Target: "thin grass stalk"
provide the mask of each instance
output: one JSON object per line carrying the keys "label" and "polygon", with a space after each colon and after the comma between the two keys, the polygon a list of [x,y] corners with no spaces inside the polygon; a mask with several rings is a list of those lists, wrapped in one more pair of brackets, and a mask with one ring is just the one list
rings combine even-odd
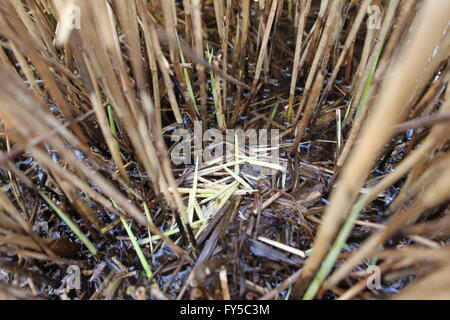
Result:
{"label": "thin grass stalk", "polygon": [[302,43],[306,17],[309,13],[311,4],[311,0],[307,0],[306,2],[302,2],[300,9],[301,13],[298,15],[296,45],[295,49],[292,76],[290,87],[289,97],[288,108],[286,119],[290,122],[292,117],[293,107],[295,97],[294,96],[297,84],[298,75],[300,70],[299,69],[300,60],[302,47],[303,43]]}
{"label": "thin grass stalk", "polygon": [[[193,25],[194,36],[195,44],[195,51],[197,55],[200,59],[204,60],[203,30],[202,23],[202,11],[201,0],[191,0],[192,5]],[[203,125],[207,127],[207,105],[206,82],[205,69],[203,64],[197,64],[196,68],[197,68],[200,86],[200,113]]]}

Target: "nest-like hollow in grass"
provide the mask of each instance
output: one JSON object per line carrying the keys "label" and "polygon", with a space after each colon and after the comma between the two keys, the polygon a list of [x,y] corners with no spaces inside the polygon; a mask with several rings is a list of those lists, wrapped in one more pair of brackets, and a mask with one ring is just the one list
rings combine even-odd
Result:
{"label": "nest-like hollow in grass", "polygon": [[[270,146],[249,147],[245,144],[240,143],[236,135],[234,143],[223,142],[219,145],[211,146],[215,148],[221,147],[225,150],[233,150],[228,154],[214,158],[200,165],[197,156],[194,167],[184,170],[178,179],[178,191],[183,197],[187,205],[186,216],[186,222],[195,229],[197,237],[205,229],[209,220],[234,196],[250,196],[254,193],[269,188],[264,182],[268,182],[270,187],[277,188],[284,188],[287,168],[287,160],[277,156],[272,156],[271,152],[279,153],[280,146]],[[276,183],[272,187],[272,181]]]}

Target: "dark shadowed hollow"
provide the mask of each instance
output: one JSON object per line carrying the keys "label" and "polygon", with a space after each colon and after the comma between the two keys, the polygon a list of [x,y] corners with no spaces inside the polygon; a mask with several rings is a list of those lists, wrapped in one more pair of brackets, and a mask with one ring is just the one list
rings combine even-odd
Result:
{"label": "dark shadowed hollow", "polygon": [[0,299],[215,299],[450,299],[450,86],[450,0],[1,0],[0,13]]}

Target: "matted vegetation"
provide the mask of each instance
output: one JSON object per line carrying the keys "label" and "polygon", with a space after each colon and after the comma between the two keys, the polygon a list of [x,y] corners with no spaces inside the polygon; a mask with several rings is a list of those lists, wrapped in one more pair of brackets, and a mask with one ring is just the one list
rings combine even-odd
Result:
{"label": "matted vegetation", "polygon": [[[181,0],[5,0],[0,2],[0,181],[0,299],[357,299],[450,298],[450,220],[448,204],[450,197],[450,97],[448,60],[450,51],[450,2],[429,0]],[[171,138],[175,129],[194,130],[194,121],[202,121],[201,132],[211,129],[278,129],[282,138],[276,165],[268,160],[269,146],[260,146],[258,157],[238,138],[222,143],[232,153],[203,164],[194,154],[191,164],[175,164],[169,155],[177,145]],[[372,270],[380,271],[381,285],[370,286]],[[80,288],[72,288],[73,271],[80,270]],[[79,9],[80,27],[74,28],[74,8]]]}

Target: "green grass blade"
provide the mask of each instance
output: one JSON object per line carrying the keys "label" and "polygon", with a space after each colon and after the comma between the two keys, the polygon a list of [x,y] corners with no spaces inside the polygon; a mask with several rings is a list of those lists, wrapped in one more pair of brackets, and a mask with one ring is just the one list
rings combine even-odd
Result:
{"label": "green grass blade", "polygon": [[131,228],[128,224],[124,218],[120,217],[120,218],[125,229],[131,241],[133,247],[137,254],[141,264],[146,274],[147,278],[149,278],[152,276],[152,272],[148,263],[143,253],[141,248],[138,243],[135,236],[134,235]]}
{"label": "green grass blade", "polygon": [[53,201],[44,194],[40,193],[41,196],[47,203],[58,215],[69,227],[76,235],[86,246],[89,250],[94,256],[96,255],[98,251],[94,244],[85,236],[79,228],[66,213],[61,210]]}
{"label": "green grass blade", "polygon": [[309,300],[313,299],[322,284],[326,278],[330,273],[341,251],[345,246],[348,238],[353,228],[354,224],[358,217],[360,212],[366,204],[367,196],[363,195],[360,199],[354,206],[351,212],[344,225],[341,229],[338,236],[335,241],[328,255],[322,264],[319,270],[314,279],[311,283],[302,299],[304,300]]}

